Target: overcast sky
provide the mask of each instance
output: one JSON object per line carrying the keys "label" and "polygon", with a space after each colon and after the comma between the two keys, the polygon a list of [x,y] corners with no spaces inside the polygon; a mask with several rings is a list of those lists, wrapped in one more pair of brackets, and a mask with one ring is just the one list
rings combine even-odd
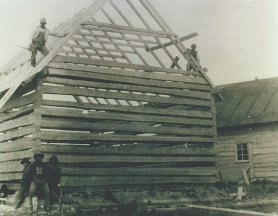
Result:
{"label": "overcast sky", "polygon": [[[181,37],[192,32],[198,32],[198,37],[184,42],[185,46],[189,47],[192,42],[196,43],[201,60],[202,66],[209,68],[208,74],[212,81],[217,85],[249,80],[278,76],[278,0],[150,0],[152,2],[174,31]],[[46,17],[48,22],[48,28],[51,29],[80,11],[81,9],[90,5],[94,1],[87,0],[0,0],[0,68],[20,50],[16,45],[28,46],[31,32],[38,23],[41,17]]]}

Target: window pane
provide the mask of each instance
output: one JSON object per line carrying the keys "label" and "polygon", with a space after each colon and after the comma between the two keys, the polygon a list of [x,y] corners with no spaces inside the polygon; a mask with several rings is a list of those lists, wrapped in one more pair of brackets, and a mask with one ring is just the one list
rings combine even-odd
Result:
{"label": "window pane", "polygon": [[237,150],[236,148],[237,160],[240,161],[244,161],[249,159],[248,150],[248,144],[246,143],[240,143],[242,144],[237,144],[236,146]]}

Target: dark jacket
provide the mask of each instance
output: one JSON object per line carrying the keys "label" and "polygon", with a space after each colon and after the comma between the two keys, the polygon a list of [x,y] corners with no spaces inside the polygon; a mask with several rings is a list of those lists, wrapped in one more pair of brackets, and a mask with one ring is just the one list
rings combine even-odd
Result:
{"label": "dark jacket", "polygon": [[31,181],[30,170],[30,165],[28,165],[24,167],[22,174],[21,185],[26,186],[30,186]]}
{"label": "dark jacket", "polygon": [[47,165],[47,181],[49,185],[58,185],[60,183],[61,173],[61,169],[59,165],[57,164],[55,164],[51,163]]}
{"label": "dark jacket", "polygon": [[47,168],[45,163],[40,161],[34,161],[30,166],[29,170],[31,178],[31,181],[36,183],[37,184],[44,184],[46,182],[47,174]]}

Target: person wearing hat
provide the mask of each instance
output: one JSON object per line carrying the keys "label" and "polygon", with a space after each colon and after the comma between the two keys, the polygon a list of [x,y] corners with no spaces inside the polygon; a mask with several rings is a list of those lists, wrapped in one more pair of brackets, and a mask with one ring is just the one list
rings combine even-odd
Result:
{"label": "person wearing hat", "polygon": [[20,165],[21,163],[24,167],[22,175],[21,184],[21,188],[19,194],[18,200],[15,207],[16,209],[20,207],[24,201],[25,197],[29,190],[31,181],[29,173],[29,169],[31,162],[30,163],[29,158],[23,158],[20,163]]}
{"label": "person wearing hat", "polygon": [[57,198],[59,195],[60,190],[59,189],[59,185],[61,177],[61,168],[60,168],[58,159],[56,155],[52,155],[49,159],[49,162],[47,166],[47,180],[50,192],[50,197],[51,203],[58,200],[57,199]]}
{"label": "person wearing hat", "polygon": [[[187,50],[188,54],[192,55],[196,61],[200,64],[200,59],[197,51],[196,48],[197,47],[196,44],[191,44],[191,49],[189,49]],[[188,63],[187,66],[187,70],[189,71],[194,70],[194,69],[190,63]]]}
{"label": "person wearing hat", "polygon": [[46,181],[47,177],[47,169],[46,164],[41,160],[44,158],[44,154],[40,152],[39,152],[34,155],[34,161],[30,166],[29,171],[31,179],[30,194],[29,192],[30,207],[32,212],[36,212],[38,209],[38,192],[42,192],[44,197],[44,206],[45,210],[49,210],[49,206],[50,202],[49,197],[49,189],[48,185]]}
{"label": "person wearing hat", "polygon": [[31,43],[29,48],[32,54],[31,55],[31,64],[34,68],[36,65],[36,57],[37,51],[40,51],[45,57],[48,53],[48,49],[46,47],[46,43],[49,36],[53,36],[61,38],[62,37],[64,37],[68,34],[61,35],[57,33],[50,33],[50,31],[47,27],[46,29],[46,23],[47,23],[45,18],[42,18],[40,21],[40,25],[35,28],[31,36]]}

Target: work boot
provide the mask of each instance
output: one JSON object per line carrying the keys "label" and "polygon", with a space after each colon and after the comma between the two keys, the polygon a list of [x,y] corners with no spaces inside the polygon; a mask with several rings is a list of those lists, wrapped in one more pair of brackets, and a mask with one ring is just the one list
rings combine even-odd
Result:
{"label": "work boot", "polygon": [[31,66],[35,67],[36,65],[36,60],[35,59],[31,59]]}

